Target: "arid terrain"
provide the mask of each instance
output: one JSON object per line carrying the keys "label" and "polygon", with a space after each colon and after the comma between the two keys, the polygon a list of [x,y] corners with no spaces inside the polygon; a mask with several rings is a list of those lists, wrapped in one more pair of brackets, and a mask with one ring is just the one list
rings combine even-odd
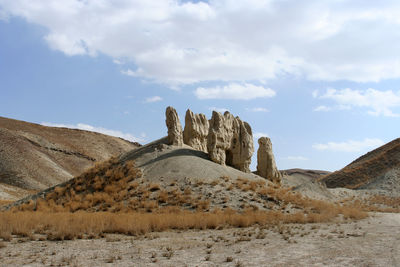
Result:
{"label": "arid terrain", "polygon": [[[182,266],[398,266],[400,243],[400,197],[393,188],[381,187],[351,189],[358,171],[339,179],[344,183],[348,180],[349,186],[326,187],[325,180],[344,171],[354,163],[335,173],[316,170],[292,169],[274,173],[279,180],[264,177],[210,160],[208,153],[185,144],[171,145],[169,136],[141,146],[123,140],[89,132],[52,128],[4,119],[8,124],[4,138],[2,155],[9,161],[3,161],[1,172],[6,178],[7,170],[18,167],[21,160],[28,160],[33,153],[41,153],[52,159],[61,152],[52,150],[48,141],[54,147],[64,147],[69,143],[69,150],[95,159],[86,164],[78,165],[82,169],[70,179],[50,180],[53,175],[32,179],[43,186],[42,190],[34,189],[26,176],[7,176],[7,190],[25,190],[22,199],[11,203],[15,196],[9,197],[0,208],[0,254],[2,266]],[[394,159],[382,164],[381,160],[393,155],[393,143],[379,148],[356,161],[361,175],[372,174],[380,179],[369,178],[368,183],[397,184],[399,180],[385,174],[398,170]],[[58,166],[66,166],[63,162],[77,154],[68,154],[63,158],[57,158]],[[18,161],[12,160],[17,148],[26,151]],[[14,148],[12,142],[6,143],[10,135],[19,140]],[[35,157],[36,166],[45,166],[39,157]],[[269,156],[275,166],[271,147],[267,147]],[[96,144],[96,146],[79,146],[80,142]],[[32,144],[33,140],[40,139],[42,145]],[[368,164],[360,164],[366,159]],[[252,143],[246,149],[251,150]]]}
{"label": "arid terrain", "polygon": [[320,181],[324,182],[329,188],[333,188],[342,187],[352,189],[366,189],[381,190],[388,193],[399,194],[400,190],[400,139],[396,139],[360,157],[342,169],[320,178]]}
{"label": "arid terrain", "polygon": [[109,234],[100,239],[73,240],[67,241],[31,241],[27,238],[15,238],[11,242],[1,243],[6,247],[0,248],[1,266],[18,266],[22,265],[37,266],[372,266],[400,266],[400,214],[386,213],[377,213],[364,220],[342,223],[288,224],[266,227],[229,228],[218,230],[195,230],[158,232],[137,236],[132,236]]}
{"label": "arid terrain", "polygon": [[68,180],[79,174],[94,165],[94,163],[108,159],[112,156],[116,156],[140,146],[138,143],[132,143],[122,139],[93,132],[64,128],[48,127],[31,123],[0,117],[0,200],[16,200],[30,194],[47,188]]}

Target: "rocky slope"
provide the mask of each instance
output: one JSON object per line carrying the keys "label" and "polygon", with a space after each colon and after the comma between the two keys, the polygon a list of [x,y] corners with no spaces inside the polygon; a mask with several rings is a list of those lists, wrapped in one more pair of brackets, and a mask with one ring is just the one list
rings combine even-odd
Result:
{"label": "rocky slope", "polygon": [[[67,180],[81,173],[93,165],[98,161],[103,161],[109,158],[131,150],[141,146],[137,143],[134,143],[115,137],[105,135],[98,133],[73,129],[49,127],[17,120],[0,117],[0,199],[14,198],[8,192],[10,187],[23,189],[26,193],[33,192],[30,190],[41,190]],[[25,194],[20,191],[18,197]]]}
{"label": "rocky slope", "polygon": [[360,157],[342,169],[319,179],[323,182],[330,188],[343,187],[351,189],[369,189],[400,192],[400,138],[392,141]]}
{"label": "rocky slope", "polygon": [[187,145],[179,146],[168,145],[169,139],[165,137],[128,152],[120,156],[96,165],[86,172],[62,184],[47,189],[37,194],[22,200],[14,204],[26,203],[31,199],[35,199],[43,197],[48,201],[54,200],[57,205],[70,208],[74,211],[80,209],[94,211],[115,211],[120,209],[139,210],[143,211],[153,210],[167,206],[180,206],[191,209],[214,207],[229,207],[236,210],[256,206],[261,209],[269,202],[256,195],[255,191],[265,186],[273,186],[270,182],[259,176],[251,173],[245,173],[229,166],[223,166],[210,160],[205,152],[196,150]]}

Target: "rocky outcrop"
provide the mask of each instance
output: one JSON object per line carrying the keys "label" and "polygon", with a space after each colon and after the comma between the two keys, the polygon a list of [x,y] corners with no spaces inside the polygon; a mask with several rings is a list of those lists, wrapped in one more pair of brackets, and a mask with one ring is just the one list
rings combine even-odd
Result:
{"label": "rocky outcrop", "polygon": [[262,137],[258,139],[258,142],[259,146],[257,154],[257,173],[258,175],[267,179],[274,182],[278,182],[279,183],[281,179],[281,174],[277,168],[272,150],[272,145],[271,140],[267,137]]}
{"label": "rocky outcrop", "polygon": [[183,133],[183,139],[184,143],[188,145],[197,150],[203,151],[207,153],[208,152],[207,145],[207,140],[209,129],[209,122],[204,114],[195,114],[189,109],[188,109],[185,116],[185,127]]}
{"label": "rocky outcrop", "polygon": [[[191,110],[187,110],[185,118],[185,128],[183,132],[176,110],[169,106],[166,111],[166,122],[168,129],[168,144],[180,146],[185,144],[197,150],[208,153],[211,160],[218,164],[231,166],[246,173],[250,173],[251,158],[254,152],[254,148],[252,132],[250,125],[246,122],[242,121],[239,117],[235,117],[230,113],[226,111],[223,115],[213,110],[212,118],[208,121],[204,114],[194,114]],[[271,149],[273,165],[275,165]]]}
{"label": "rocky outcrop", "polygon": [[232,158],[232,162],[231,166],[232,166],[242,171],[247,172],[251,172],[249,167],[251,163],[251,158],[254,152],[254,148],[252,132],[250,125],[247,122],[241,121],[239,117],[236,117],[236,123],[234,123],[234,129],[235,129],[231,144]]}
{"label": "rocky outcrop", "polygon": [[226,164],[245,172],[250,172],[249,168],[251,161],[251,157],[254,151],[253,139],[250,125],[248,123],[241,121],[239,117],[235,117],[227,111],[223,116],[220,112],[213,111],[212,117],[210,121],[207,146],[209,155],[211,160],[217,163],[224,165]]}
{"label": "rocky outcrop", "polygon": [[[228,162],[229,164],[229,158],[231,158],[231,155],[229,155],[230,150],[230,146],[233,134],[232,130],[232,126],[234,118],[228,111],[223,116],[220,112],[213,111],[211,121],[210,119],[209,126],[208,141],[207,146],[210,159],[216,163],[224,165]],[[228,152],[228,160],[226,159]]]}
{"label": "rocky outcrop", "polygon": [[168,142],[170,145],[181,146],[183,145],[183,137],[182,128],[178,115],[176,111],[173,107],[169,106],[166,110],[166,125],[168,129]]}

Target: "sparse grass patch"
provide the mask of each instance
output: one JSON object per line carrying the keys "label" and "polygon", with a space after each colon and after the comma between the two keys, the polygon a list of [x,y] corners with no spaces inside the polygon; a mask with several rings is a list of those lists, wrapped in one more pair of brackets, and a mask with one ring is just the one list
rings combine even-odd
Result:
{"label": "sparse grass patch", "polygon": [[[123,213],[99,212],[85,212],[81,211],[73,213],[67,212],[35,212],[31,211],[3,212],[0,213],[0,236],[6,241],[11,239],[11,234],[19,236],[30,236],[33,234],[45,235],[51,240],[60,240],[73,239],[79,236],[88,237],[88,235],[93,235],[97,237],[107,233],[134,235],[144,234],[149,232],[173,229],[185,230],[190,229],[214,229],[219,226],[238,227],[248,227],[252,225],[275,225],[283,223],[295,223],[300,221],[300,223],[313,222],[323,222],[331,219],[331,217],[317,214],[310,214],[303,216],[282,213],[278,211],[252,211],[238,212],[231,210],[216,210],[212,212],[194,212],[182,210],[178,207],[169,207],[150,213],[133,212]],[[244,241],[250,237],[242,237],[239,241]],[[150,209],[153,207],[145,207]]]}

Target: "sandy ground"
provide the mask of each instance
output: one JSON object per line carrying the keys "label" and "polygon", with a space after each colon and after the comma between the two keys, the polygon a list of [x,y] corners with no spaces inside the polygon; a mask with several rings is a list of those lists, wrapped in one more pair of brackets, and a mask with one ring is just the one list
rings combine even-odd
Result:
{"label": "sandy ground", "polygon": [[368,219],[359,222],[297,225],[285,225],[261,229],[256,227],[237,229],[152,233],[141,237],[133,237],[118,235],[109,235],[101,239],[52,242],[48,241],[31,241],[15,238],[10,242],[4,242],[5,247],[0,249],[0,266],[7,266],[127,266],[400,266],[400,214],[372,214]]}

